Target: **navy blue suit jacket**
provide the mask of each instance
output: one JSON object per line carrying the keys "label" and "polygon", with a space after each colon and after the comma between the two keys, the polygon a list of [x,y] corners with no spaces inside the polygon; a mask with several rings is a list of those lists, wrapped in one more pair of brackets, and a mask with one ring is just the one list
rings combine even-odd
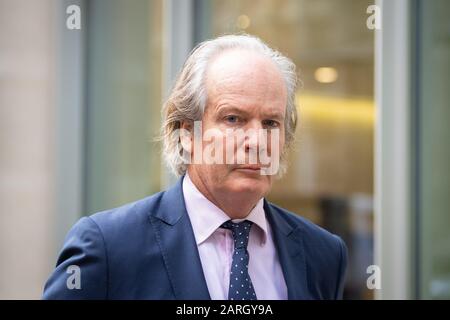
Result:
{"label": "navy blue suit jacket", "polygon": [[[175,185],[167,190],[127,205],[80,219],[70,231],[67,236],[55,269],[46,283],[43,296],[46,299],[210,299],[196,243],[190,221],[185,207],[182,189],[182,177]],[[264,209],[272,230],[274,239],[287,287],[289,299],[340,299],[342,295],[347,259],[347,250],[341,239],[308,221],[264,200]],[[69,289],[67,283],[71,273],[70,265],[78,266],[80,271],[80,288]]]}

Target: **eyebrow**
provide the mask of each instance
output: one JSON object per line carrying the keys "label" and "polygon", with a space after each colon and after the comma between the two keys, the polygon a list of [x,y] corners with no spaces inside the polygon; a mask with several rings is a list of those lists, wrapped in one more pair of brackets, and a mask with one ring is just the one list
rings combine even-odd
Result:
{"label": "eyebrow", "polygon": [[[224,105],[226,104],[219,106],[216,110],[216,114],[221,114],[227,112],[233,112],[239,114],[243,114],[247,115],[249,113],[244,110],[239,108],[232,105]],[[284,118],[283,114],[278,112],[270,112],[266,114],[265,113],[264,118],[273,119],[282,121]]]}

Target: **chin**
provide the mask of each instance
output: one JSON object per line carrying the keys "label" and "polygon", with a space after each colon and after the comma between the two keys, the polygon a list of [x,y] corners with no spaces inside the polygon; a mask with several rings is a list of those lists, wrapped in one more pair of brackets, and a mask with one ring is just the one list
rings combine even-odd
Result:
{"label": "chin", "polygon": [[261,176],[258,178],[251,176],[245,176],[239,175],[241,176],[236,176],[232,178],[231,185],[231,189],[235,192],[252,193],[261,194],[261,196],[265,195],[268,191],[270,187],[270,182],[267,176]]}

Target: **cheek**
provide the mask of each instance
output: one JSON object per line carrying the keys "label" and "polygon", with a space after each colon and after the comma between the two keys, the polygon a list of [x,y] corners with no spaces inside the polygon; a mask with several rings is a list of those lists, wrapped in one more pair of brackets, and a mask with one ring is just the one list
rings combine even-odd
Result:
{"label": "cheek", "polygon": [[285,144],[285,133],[282,129],[277,132],[279,133],[269,135],[267,139],[268,140],[267,143],[269,150],[274,150],[277,146],[280,153],[283,149]]}
{"label": "cheek", "polygon": [[202,172],[212,184],[218,185],[221,184],[229,178],[230,174],[232,171],[230,167],[230,166],[222,164],[203,164],[202,167]]}
{"label": "cheek", "polygon": [[280,146],[280,150],[281,152],[284,148],[285,144],[285,137],[284,132],[282,136],[280,139],[279,148]]}
{"label": "cheek", "polygon": [[284,127],[280,130],[279,144],[281,148],[284,147],[285,143],[285,135],[286,133]]}

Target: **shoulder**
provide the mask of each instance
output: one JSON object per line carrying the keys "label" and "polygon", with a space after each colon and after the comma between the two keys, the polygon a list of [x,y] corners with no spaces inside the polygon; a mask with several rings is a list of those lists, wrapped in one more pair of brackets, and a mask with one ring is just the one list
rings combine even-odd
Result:
{"label": "shoulder", "polygon": [[114,257],[137,257],[140,250],[144,247],[153,246],[156,242],[155,233],[151,223],[151,216],[155,214],[158,210],[158,202],[164,192],[160,192],[137,201],[126,204],[119,207],[103,211],[81,218],[72,228],[66,237],[65,246],[71,242],[86,249],[93,248],[97,250],[101,250],[110,263],[115,263]]}
{"label": "shoulder", "polygon": [[285,228],[291,232],[289,236],[294,238],[303,251],[310,290],[316,297],[331,299],[338,299],[342,298],[348,259],[347,247],[344,242],[339,236],[335,235],[301,216],[273,204],[269,203],[270,209],[273,215],[278,217],[272,220],[279,224],[284,224],[290,227]]}
{"label": "shoulder", "polygon": [[[150,215],[156,210],[161,193],[112,209],[81,218],[69,231],[59,255],[56,267],[45,285],[43,298],[48,299],[101,299],[119,297],[132,297],[136,292],[132,293],[139,285],[141,278],[135,275],[157,275],[162,268],[162,260],[157,250],[152,250],[155,246],[155,235],[150,223]],[[67,269],[75,265],[82,273],[80,286],[83,290],[68,290],[66,285],[67,277]],[[146,255],[141,254],[143,248],[150,248]],[[145,267],[145,271],[140,270]]]}
{"label": "shoulder", "polygon": [[294,230],[298,229],[306,241],[308,245],[319,246],[333,250],[341,250],[340,246],[342,245],[342,241],[340,237],[328,231],[307,219],[297,214],[280,207],[274,204],[269,202],[270,209],[276,214],[284,221]]}
{"label": "shoulder", "polygon": [[103,233],[113,232],[130,228],[137,228],[141,225],[146,225],[149,223],[149,219],[151,215],[158,211],[159,202],[165,191],[162,191],[142,199],[122,205],[118,207],[98,212],[87,217],[90,220],[97,225],[98,229]]}

